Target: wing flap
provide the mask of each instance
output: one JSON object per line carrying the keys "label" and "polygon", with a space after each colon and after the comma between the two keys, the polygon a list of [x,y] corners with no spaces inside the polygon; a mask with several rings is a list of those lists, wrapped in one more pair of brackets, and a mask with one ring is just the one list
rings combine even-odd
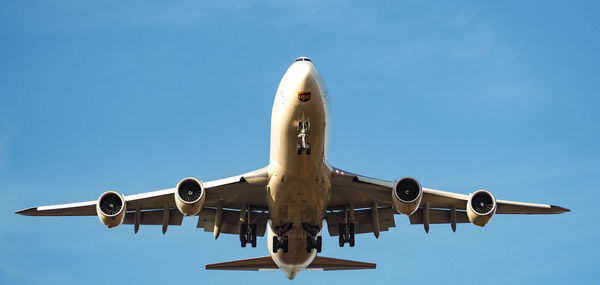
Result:
{"label": "wing flap", "polygon": [[[223,210],[223,215],[219,232],[229,234],[239,234],[240,228],[240,211],[227,210]],[[216,209],[204,208],[198,215],[198,219],[197,228],[203,228],[205,232],[214,232],[216,212]],[[253,223],[257,224],[257,236],[264,236],[266,231],[266,227],[268,216],[266,213],[254,213],[251,217]]]}
{"label": "wing flap", "polygon": [[[163,225],[164,210],[151,210],[147,211],[140,211],[140,225]],[[169,209],[169,220],[168,225],[181,225],[183,220],[183,214],[179,210],[175,209]],[[135,212],[130,212],[126,214],[123,224],[135,224]]]}
{"label": "wing flap", "polygon": [[[375,231],[372,209],[362,209],[354,211],[356,225],[355,226],[355,234],[367,233],[371,233]],[[395,211],[391,208],[378,208],[379,224],[379,231],[388,231],[390,227],[395,227],[394,215]],[[345,217],[345,212],[336,211],[338,212],[331,212],[327,213],[326,217],[328,229],[330,236],[339,236],[339,224],[343,222]]]}
{"label": "wing flap", "polygon": [[[451,219],[450,210],[435,209],[429,209],[429,224],[446,224],[451,223]],[[424,224],[423,217],[423,209],[419,208],[416,212],[409,216],[410,224]],[[466,212],[462,211],[456,211],[456,223],[469,223],[469,221]]]}

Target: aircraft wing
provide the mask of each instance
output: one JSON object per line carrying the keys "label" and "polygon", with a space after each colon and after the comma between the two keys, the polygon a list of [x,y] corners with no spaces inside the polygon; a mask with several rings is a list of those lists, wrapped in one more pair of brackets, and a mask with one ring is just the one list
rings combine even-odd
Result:
{"label": "aircraft wing", "polygon": [[[337,227],[343,221],[342,216],[348,208],[352,208],[358,225],[356,233],[375,232],[384,231],[391,227],[395,226],[393,220],[392,193],[394,182],[372,178],[333,168],[331,183],[331,199],[328,206],[327,218],[330,234],[338,235]],[[459,223],[469,223],[466,213],[466,208],[469,197],[468,195],[423,188],[423,196],[418,210],[409,217],[411,224],[424,224],[423,213],[425,205],[428,205],[429,224],[452,223],[450,211],[455,211],[454,222]],[[527,203],[501,200],[496,200],[497,204],[496,214],[557,214],[571,211],[567,209],[552,205]],[[376,206],[378,214],[375,219],[373,213]],[[379,223],[374,222],[377,217]]]}
{"label": "aircraft wing", "polygon": [[[224,233],[235,233],[239,231],[237,224],[239,220],[240,210],[244,207],[257,211],[265,212],[267,208],[266,197],[266,186],[268,182],[268,175],[266,167],[258,170],[227,178],[213,181],[203,182],[206,193],[206,198],[203,210],[199,214],[198,228],[203,228],[207,231],[213,231],[212,225],[205,220],[212,215],[213,219],[218,202],[224,208],[223,213]],[[124,196],[127,209],[124,224],[135,224],[135,213],[139,208],[141,217],[140,225],[162,225],[166,210],[168,210],[168,225],[180,225],[184,216],[176,208],[174,197],[175,187],[156,191]],[[91,201],[29,208],[16,212],[16,214],[31,216],[97,216],[96,209],[97,200]],[[266,218],[260,218],[257,214],[258,223],[266,222]],[[264,233],[264,225],[258,229]],[[236,225],[227,225],[232,222]]]}

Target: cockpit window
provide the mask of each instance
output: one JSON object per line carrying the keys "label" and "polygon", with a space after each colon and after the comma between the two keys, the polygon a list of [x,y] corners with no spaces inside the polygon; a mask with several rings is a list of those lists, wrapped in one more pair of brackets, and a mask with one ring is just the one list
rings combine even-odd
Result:
{"label": "cockpit window", "polygon": [[295,62],[301,61],[305,61],[312,62],[308,57],[300,57],[296,59]]}

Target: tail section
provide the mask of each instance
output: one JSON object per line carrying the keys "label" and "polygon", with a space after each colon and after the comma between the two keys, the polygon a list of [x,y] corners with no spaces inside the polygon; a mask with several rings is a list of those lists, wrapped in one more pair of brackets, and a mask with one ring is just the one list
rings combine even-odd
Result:
{"label": "tail section", "polygon": [[[244,270],[248,271],[271,270],[275,270],[279,269],[269,255],[264,257],[252,258],[219,263],[209,264],[205,265],[207,270]],[[326,271],[333,270],[344,270],[367,269],[375,269],[377,264],[348,260],[324,257],[316,256],[313,262],[304,270],[322,270]]]}

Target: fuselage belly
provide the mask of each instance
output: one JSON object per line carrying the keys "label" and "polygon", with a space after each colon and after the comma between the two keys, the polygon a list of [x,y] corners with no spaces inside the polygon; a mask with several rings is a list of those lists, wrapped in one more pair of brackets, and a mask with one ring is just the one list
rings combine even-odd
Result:
{"label": "fuselage belly", "polygon": [[[271,257],[290,279],[310,264],[316,255],[316,249],[307,250],[307,238],[313,234],[306,227],[316,229],[315,235],[319,233],[322,227],[327,205],[330,195],[330,170],[325,162],[325,155],[328,111],[327,100],[327,91],[318,72],[309,60],[297,60],[289,68],[283,77],[278,88],[273,108],[271,122],[271,149],[269,171],[269,183],[267,189],[267,198],[271,220],[268,229],[268,241]],[[272,248],[272,239],[286,227],[285,235],[288,240],[288,253],[280,249],[274,254]]]}

